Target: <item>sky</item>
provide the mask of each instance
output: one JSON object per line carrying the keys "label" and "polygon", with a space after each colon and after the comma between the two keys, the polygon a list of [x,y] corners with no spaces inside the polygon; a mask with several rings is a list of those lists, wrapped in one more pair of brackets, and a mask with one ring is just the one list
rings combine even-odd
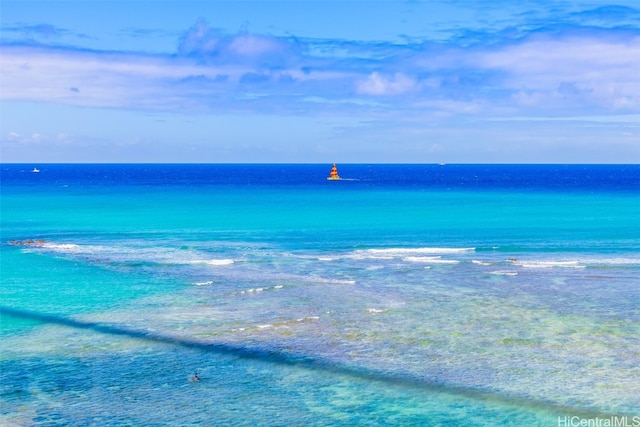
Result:
{"label": "sky", "polygon": [[253,1],[85,0],[2,0],[0,7],[0,163],[464,163],[640,163],[640,1],[476,0],[317,0]]}

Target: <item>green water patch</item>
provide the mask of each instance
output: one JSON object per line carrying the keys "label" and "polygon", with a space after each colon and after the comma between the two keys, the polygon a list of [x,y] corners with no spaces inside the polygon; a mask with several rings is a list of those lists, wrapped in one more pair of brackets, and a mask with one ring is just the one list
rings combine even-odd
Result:
{"label": "green water patch", "polygon": [[[4,389],[0,397],[9,409],[4,416],[9,424],[27,416],[32,422],[44,424],[62,420],[75,420],[77,425],[309,425],[343,426],[380,425],[472,425],[476,426],[551,425],[566,414],[591,418],[608,414],[520,398],[516,395],[479,392],[471,388],[451,387],[411,376],[400,376],[359,367],[321,362],[311,358],[302,359],[271,351],[222,345],[215,346],[154,336],[148,336],[86,322],[76,322],[51,316],[49,320],[66,327],[67,347],[47,350],[37,343],[44,333],[27,344],[22,357],[0,361],[5,377]],[[83,346],[85,342],[95,343],[95,332],[101,332],[118,341],[136,339],[138,346],[123,346],[86,352]],[[195,370],[202,379],[196,383],[188,380]],[[164,408],[158,416],[158,402]]]}
{"label": "green water patch", "polygon": [[[169,292],[178,285],[175,281],[128,272],[119,272],[97,265],[25,250],[21,248],[5,245],[1,252],[0,263],[2,274],[2,285],[0,289],[0,299],[5,307],[66,316],[112,309],[140,297],[160,292]],[[13,317],[3,312],[0,327],[2,335],[19,332],[39,323]]]}

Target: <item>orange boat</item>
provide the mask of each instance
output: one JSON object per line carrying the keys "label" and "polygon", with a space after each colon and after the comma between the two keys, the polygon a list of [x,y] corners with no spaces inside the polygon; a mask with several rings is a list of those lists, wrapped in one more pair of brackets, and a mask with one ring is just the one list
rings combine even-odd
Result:
{"label": "orange boat", "polygon": [[335,163],[334,163],[331,169],[329,177],[327,177],[327,180],[339,180],[341,179],[338,174],[337,168]]}

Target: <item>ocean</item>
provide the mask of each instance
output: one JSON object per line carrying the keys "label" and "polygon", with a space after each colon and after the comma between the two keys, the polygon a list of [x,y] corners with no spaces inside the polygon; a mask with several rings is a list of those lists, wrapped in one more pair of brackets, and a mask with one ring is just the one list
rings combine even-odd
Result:
{"label": "ocean", "polygon": [[35,165],[1,164],[0,424],[10,426],[565,426],[602,422],[640,426],[640,165],[430,165],[338,164],[341,181],[326,181],[331,165],[269,164],[49,164]]}

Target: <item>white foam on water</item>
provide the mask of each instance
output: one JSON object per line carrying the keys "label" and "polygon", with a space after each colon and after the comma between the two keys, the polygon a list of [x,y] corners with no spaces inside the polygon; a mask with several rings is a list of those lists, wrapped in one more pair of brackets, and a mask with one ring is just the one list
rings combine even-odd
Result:
{"label": "white foam on water", "polygon": [[476,265],[485,266],[489,266],[493,264],[494,263],[484,261],[476,260],[472,260],[472,263]]}
{"label": "white foam on water", "polygon": [[[271,328],[284,327],[300,323],[313,322],[317,321],[321,318],[318,316],[305,316],[305,317],[289,320],[285,320],[272,323],[255,325],[257,329],[262,330]],[[241,328],[235,329],[237,330]],[[244,330],[244,328],[241,329]]]}
{"label": "white foam on water", "polygon": [[629,258],[617,257],[615,258],[586,258],[579,260],[582,262],[590,266],[616,266],[620,265],[627,266],[631,266],[635,265],[640,266],[640,258]]}
{"label": "white foam on water", "polygon": [[321,261],[331,261],[340,259],[361,260],[379,260],[388,261],[396,259],[415,256],[416,257],[428,255],[435,255],[458,254],[469,252],[474,252],[476,248],[460,248],[438,247],[419,247],[415,248],[376,248],[356,250],[355,251],[340,255],[334,254],[335,255],[317,257]]}
{"label": "white foam on water", "polygon": [[403,257],[402,260],[408,262],[425,263],[437,261],[441,260],[442,256],[410,256],[406,257]]}
{"label": "white foam on water", "polygon": [[403,257],[402,260],[408,262],[420,263],[437,264],[457,264],[461,261],[455,260],[442,259],[440,256],[430,257],[411,256],[407,257]]}
{"label": "white foam on water", "polygon": [[277,285],[270,287],[266,287],[252,288],[239,291],[238,290],[238,294],[247,294],[260,293],[265,291],[278,290],[283,288],[283,286],[281,285]]}
{"label": "white foam on water", "polygon": [[505,270],[497,270],[496,271],[492,271],[489,273],[495,275],[510,276],[517,276],[518,274],[518,272]]}
{"label": "white foam on water", "polygon": [[428,254],[450,254],[470,252],[474,252],[476,248],[460,248],[438,247],[421,247],[417,248],[395,248],[375,249],[371,249],[355,251],[357,253],[368,254],[374,256],[384,256],[399,257],[411,255]]}
{"label": "white foam on water", "polygon": [[206,281],[202,282],[194,282],[193,285],[200,286],[204,286],[211,285],[215,282],[211,281]]}
{"label": "white foam on water", "polygon": [[188,261],[184,263],[187,264],[203,264],[213,266],[221,266],[230,265],[235,263],[235,259],[206,259],[204,260],[198,260]]}
{"label": "white foam on water", "polygon": [[250,289],[244,290],[239,292],[240,294],[251,293],[257,293],[262,292],[266,289],[264,288],[252,288]]}
{"label": "white foam on water", "polygon": [[43,243],[39,243],[24,245],[25,249],[29,249],[34,250],[50,252],[75,256],[87,256],[97,254],[105,251],[109,247],[94,245],[81,245],[73,243],[65,243],[45,242]]}
{"label": "white foam on water", "polygon": [[67,243],[45,242],[26,246],[30,248],[81,257],[89,257],[110,262],[146,262],[173,265],[195,265],[200,264],[210,266],[225,266],[233,264],[237,261],[230,258],[212,259],[203,257],[201,252],[180,249],[171,247],[155,246],[145,246],[141,247],[134,244],[98,245]]}
{"label": "white foam on water", "polygon": [[55,251],[69,252],[70,251],[76,251],[80,250],[80,245],[68,243],[59,244],[53,243],[44,243],[40,245],[37,245],[37,247],[40,247]]}
{"label": "white foam on water", "polygon": [[369,253],[365,251],[356,251],[356,252],[346,256],[347,259],[358,260],[388,260],[386,261],[392,260],[397,257],[390,255],[378,255]]}
{"label": "white foam on water", "polygon": [[384,313],[388,311],[388,309],[383,309],[367,308],[366,311],[367,313],[372,314],[377,314]]}
{"label": "white foam on water", "polygon": [[513,261],[513,264],[520,266],[524,268],[535,268],[539,269],[546,268],[571,268],[580,269],[585,268],[585,265],[581,265],[578,261],[557,261],[551,260],[549,261]]}
{"label": "white foam on water", "polygon": [[435,260],[431,262],[434,264],[458,264],[461,262],[457,260],[449,260],[443,259],[441,260]]}
{"label": "white foam on water", "polygon": [[356,280],[346,279],[333,279],[317,278],[313,278],[310,280],[317,282],[329,284],[339,284],[352,285],[356,284]]}

